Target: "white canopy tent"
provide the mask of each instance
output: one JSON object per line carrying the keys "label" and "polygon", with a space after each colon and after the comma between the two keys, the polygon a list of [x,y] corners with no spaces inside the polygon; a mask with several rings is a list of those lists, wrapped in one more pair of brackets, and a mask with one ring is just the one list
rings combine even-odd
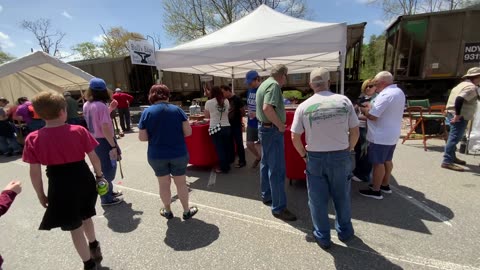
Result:
{"label": "white canopy tent", "polygon": [[0,96],[4,97],[12,101],[22,96],[31,97],[37,93],[46,90],[53,90],[62,93],[65,91],[84,90],[88,88],[89,80],[94,77],[80,69],[63,62],[43,52],[35,52],[24,57],[16,59],[0,65]]}
{"label": "white canopy tent", "polygon": [[163,49],[155,52],[157,68],[161,70],[197,74],[204,74],[232,78],[243,78],[249,70],[255,69],[262,75],[268,75],[271,67],[277,64],[284,64],[289,68],[289,74],[309,72],[316,67],[324,67],[332,71],[340,71],[341,85],[341,90],[343,94],[343,75],[346,50],[347,34],[347,23],[324,23],[308,21],[294,18],[278,12],[265,5],[261,6],[241,19],[211,34],[169,49]]}

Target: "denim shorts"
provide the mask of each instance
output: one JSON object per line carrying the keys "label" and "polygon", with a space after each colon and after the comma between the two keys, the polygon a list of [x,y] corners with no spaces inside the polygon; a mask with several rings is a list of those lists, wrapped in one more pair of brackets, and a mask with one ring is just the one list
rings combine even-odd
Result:
{"label": "denim shorts", "polygon": [[170,159],[148,159],[148,162],[154,171],[156,176],[159,177],[168,175],[177,176],[181,176],[186,174],[186,170],[189,160],[189,155],[187,154],[181,157]]}
{"label": "denim shorts", "polygon": [[385,145],[375,144],[370,142],[368,148],[368,155],[369,161],[373,164],[382,164],[386,162],[387,161],[392,161],[393,157],[393,154],[396,147],[396,145]]}
{"label": "denim shorts", "polygon": [[258,128],[254,128],[254,127],[247,126],[246,135],[247,142],[255,142],[259,141],[258,130]]}

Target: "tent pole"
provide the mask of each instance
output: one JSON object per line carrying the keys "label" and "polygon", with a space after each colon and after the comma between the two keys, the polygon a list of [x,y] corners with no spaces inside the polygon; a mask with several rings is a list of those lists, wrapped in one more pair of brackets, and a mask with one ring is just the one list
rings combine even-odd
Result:
{"label": "tent pole", "polygon": [[340,57],[341,61],[340,66],[340,79],[341,85],[340,90],[340,94],[344,95],[344,82],[345,60],[345,56],[340,50]]}
{"label": "tent pole", "polygon": [[231,85],[232,83],[232,93],[235,94],[234,87],[235,89],[234,84],[234,67],[232,67],[231,77],[232,81]]}

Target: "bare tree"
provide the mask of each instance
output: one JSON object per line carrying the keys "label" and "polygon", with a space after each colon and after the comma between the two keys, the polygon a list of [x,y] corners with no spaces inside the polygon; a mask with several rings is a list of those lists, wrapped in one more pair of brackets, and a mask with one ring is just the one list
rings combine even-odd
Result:
{"label": "bare tree", "polygon": [[239,19],[263,4],[264,4],[276,10],[294,17],[303,18],[307,15],[305,0],[177,0],[175,1],[163,1],[163,7],[167,15],[164,20],[166,32],[180,42],[188,41],[205,35],[229,24]]}
{"label": "bare tree", "polygon": [[21,28],[25,30],[29,31],[34,34],[36,39],[43,52],[50,54],[54,56],[61,57],[60,50],[62,41],[66,34],[58,30],[53,31],[50,19],[41,18],[34,21],[24,20],[20,23]]}

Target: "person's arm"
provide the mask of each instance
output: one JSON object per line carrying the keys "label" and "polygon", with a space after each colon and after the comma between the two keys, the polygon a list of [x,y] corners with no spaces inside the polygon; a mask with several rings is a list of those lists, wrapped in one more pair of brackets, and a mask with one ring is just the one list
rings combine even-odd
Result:
{"label": "person's arm", "polygon": [[206,119],[210,119],[210,114],[209,110],[205,108],[204,111],[204,116]]}
{"label": "person's arm", "polygon": [[292,142],[295,148],[301,157],[306,161],[307,155],[307,153],[302,141],[301,136],[302,138],[302,134],[300,134],[292,132],[291,134]]}
{"label": "person's arm", "polygon": [[101,168],[101,162],[96,153],[94,152],[96,151],[92,151],[88,153],[87,154],[89,158],[89,159],[93,166],[96,178],[102,177],[103,175]]}
{"label": "person's arm", "polygon": [[191,135],[192,133],[192,129],[188,121],[184,121],[182,122],[182,126],[184,137],[192,136]]}
{"label": "person's arm", "polygon": [[149,137],[148,138],[148,133],[146,129],[140,129],[139,131],[139,135],[138,137],[140,141],[148,141]]}
{"label": "person's arm", "polygon": [[355,145],[357,144],[359,137],[359,127],[357,126],[353,128],[350,128],[349,131],[349,150],[352,151],[355,149]]}
{"label": "person's arm", "polygon": [[110,113],[115,110],[118,106],[118,101],[114,99],[112,99],[111,103],[109,105],[109,113]]}
{"label": "person's arm", "polygon": [[20,181],[11,181],[4,189],[1,193],[0,196],[0,216],[4,215],[8,210],[13,202],[15,198],[21,191],[22,190]]}
{"label": "person's arm", "polygon": [[48,199],[46,195],[45,194],[43,185],[41,169],[41,165],[39,164],[30,164],[30,176],[32,184],[39,200],[41,205],[45,208],[47,207],[48,203]]}
{"label": "person's arm", "polygon": [[280,132],[284,132],[285,130],[285,126],[280,119],[276,113],[274,106],[273,106],[269,104],[264,104],[263,107],[263,111],[268,120],[274,124],[279,130]]}

